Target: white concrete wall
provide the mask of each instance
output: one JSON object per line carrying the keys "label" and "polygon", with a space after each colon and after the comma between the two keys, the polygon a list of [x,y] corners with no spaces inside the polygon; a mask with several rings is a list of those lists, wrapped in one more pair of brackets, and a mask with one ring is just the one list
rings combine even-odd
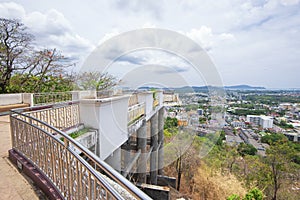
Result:
{"label": "white concrete wall", "polygon": [[19,94],[0,94],[0,106],[5,105],[15,104],[19,104],[23,102],[22,93],[17,93]]}
{"label": "white concrete wall", "polygon": [[99,128],[100,132],[100,155],[101,153],[100,159],[104,159],[110,155],[114,151],[124,143],[128,138],[127,126],[127,122],[128,104],[129,96],[124,96],[120,97],[111,98],[106,102],[102,103],[100,107],[100,119],[101,123]]}
{"label": "white concrete wall", "polygon": [[150,114],[153,110],[153,93],[151,92],[145,92],[141,93],[138,93],[138,102],[140,103],[145,102],[145,113],[146,115],[150,115]]}
{"label": "white concrete wall", "polygon": [[271,119],[261,119],[261,126],[264,128],[272,128],[273,126],[273,120]]}
{"label": "white concrete wall", "polygon": [[91,127],[97,129],[99,128],[100,122],[100,114],[99,116],[100,108],[100,102],[99,102],[95,100],[91,100],[87,99],[89,100],[81,100],[80,103],[79,107],[80,115],[80,123],[82,123],[87,127]]}
{"label": "white concrete wall", "polygon": [[88,148],[88,149],[92,147],[98,142],[96,140],[97,136],[96,138],[96,133],[94,132],[88,132],[74,139],[83,145],[84,147]]}
{"label": "white concrete wall", "polygon": [[23,103],[26,103],[31,105],[29,106],[33,106],[34,102],[33,104],[33,93],[23,93],[22,95],[23,99]]}
{"label": "white concrete wall", "polygon": [[129,96],[123,96],[119,97],[115,97],[103,99],[85,100],[80,100],[80,122],[85,124],[87,126],[98,129],[99,136],[98,134],[99,141],[98,152],[100,152],[99,157],[103,160],[109,156],[124,143],[128,139],[127,124],[128,102]]}
{"label": "white concrete wall", "polygon": [[164,98],[163,91],[157,91],[157,94],[159,98],[159,105],[162,106],[163,104]]}
{"label": "white concrete wall", "polygon": [[72,91],[72,100],[74,101],[84,99],[96,99],[97,96],[96,91],[97,90],[87,90],[85,91]]}

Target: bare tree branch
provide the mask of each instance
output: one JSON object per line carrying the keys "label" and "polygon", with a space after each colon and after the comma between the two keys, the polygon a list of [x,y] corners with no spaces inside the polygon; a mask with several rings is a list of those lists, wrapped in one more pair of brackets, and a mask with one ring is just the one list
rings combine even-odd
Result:
{"label": "bare tree branch", "polygon": [[[35,50],[32,44],[34,37],[27,32],[27,27],[18,20],[14,19],[10,19],[0,18],[0,93],[5,91],[10,82],[11,76],[17,73],[26,75],[25,77],[33,76],[37,76],[38,80],[35,84],[35,88],[37,91],[43,81],[43,80],[46,75],[50,75],[59,76],[65,72],[68,65],[64,62],[65,58],[55,49]],[[23,82],[27,80],[24,78]]]}

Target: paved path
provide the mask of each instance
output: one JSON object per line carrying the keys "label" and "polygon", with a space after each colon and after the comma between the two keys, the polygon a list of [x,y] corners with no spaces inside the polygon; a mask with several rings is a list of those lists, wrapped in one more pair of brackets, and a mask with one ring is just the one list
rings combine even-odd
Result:
{"label": "paved path", "polygon": [[11,149],[11,138],[10,131],[9,116],[0,116],[0,200],[27,200],[44,199],[43,195],[29,182],[26,179],[22,174],[18,172],[18,171],[8,159],[8,150]]}

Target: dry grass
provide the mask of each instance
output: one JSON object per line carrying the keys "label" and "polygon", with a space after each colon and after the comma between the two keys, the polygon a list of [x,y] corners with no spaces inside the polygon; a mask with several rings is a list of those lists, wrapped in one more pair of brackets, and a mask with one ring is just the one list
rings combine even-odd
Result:
{"label": "dry grass", "polygon": [[[201,200],[220,200],[225,199],[232,194],[236,194],[242,196],[243,196],[248,192],[243,186],[241,182],[237,180],[235,176],[231,174],[222,174],[218,172],[213,172],[205,164],[201,164],[198,169],[195,173],[193,178],[191,180],[183,175],[182,180],[180,192],[173,190],[171,192],[171,199],[180,199],[178,198]],[[170,169],[166,171],[172,171]],[[176,174],[172,173],[174,177],[174,175]]]}
{"label": "dry grass", "polygon": [[203,165],[202,166],[202,167],[198,169],[198,171],[195,175],[194,180],[195,188],[194,186],[194,191],[192,193],[192,199],[199,199],[203,200],[210,199],[215,199],[217,200],[226,199],[229,195],[234,194],[239,194],[237,195],[243,196],[246,194],[247,190],[243,187],[241,182],[237,180],[235,176],[231,174],[222,175],[221,173],[217,172],[216,171],[213,175],[208,168]]}

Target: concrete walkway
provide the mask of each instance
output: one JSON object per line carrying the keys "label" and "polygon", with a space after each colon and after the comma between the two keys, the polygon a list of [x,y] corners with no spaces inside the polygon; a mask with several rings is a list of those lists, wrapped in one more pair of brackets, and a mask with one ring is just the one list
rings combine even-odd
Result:
{"label": "concrete walkway", "polygon": [[0,116],[0,138],[1,136],[0,143],[0,200],[26,200],[45,199],[44,195],[37,189],[31,181],[26,179],[8,159],[8,150],[11,149],[11,138],[10,129],[9,116]]}

